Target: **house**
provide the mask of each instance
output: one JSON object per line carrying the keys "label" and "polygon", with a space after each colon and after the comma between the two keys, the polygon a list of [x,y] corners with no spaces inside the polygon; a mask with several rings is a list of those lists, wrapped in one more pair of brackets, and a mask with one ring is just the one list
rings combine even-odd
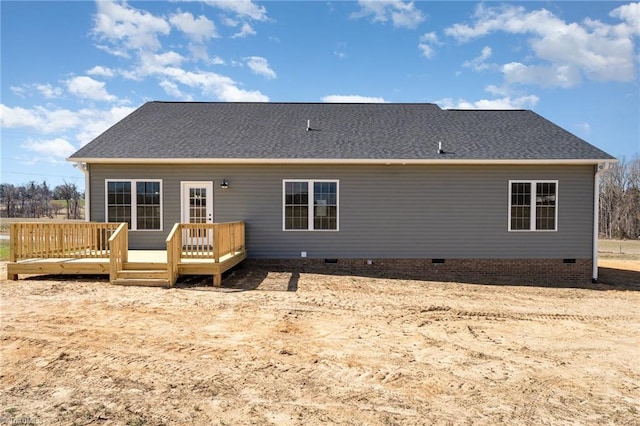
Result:
{"label": "house", "polygon": [[408,270],[425,277],[504,277],[578,281],[597,280],[598,172],[616,159],[530,110],[443,110],[434,104],[233,103],[147,102],[68,158],[85,171],[88,221],[129,223],[129,246],[133,249],[162,249],[173,223],[245,221],[247,258],[260,262],[317,269],[341,268],[359,271]]}

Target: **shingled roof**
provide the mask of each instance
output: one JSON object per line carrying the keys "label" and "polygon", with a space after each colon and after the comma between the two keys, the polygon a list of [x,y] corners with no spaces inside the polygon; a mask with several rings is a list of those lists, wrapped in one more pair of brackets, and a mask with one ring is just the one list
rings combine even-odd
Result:
{"label": "shingled roof", "polygon": [[[301,160],[306,161],[452,161],[563,160],[606,161],[614,158],[530,110],[443,110],[434,104],[345,104],[323,103],[210,103],[188,102],[148,102],[103,133],[70,157],[69,161],[100,162],[128,162],[156,160],[165,162],[172,160],[217,161]],[[439,142],[444,152],[438,153]]]}

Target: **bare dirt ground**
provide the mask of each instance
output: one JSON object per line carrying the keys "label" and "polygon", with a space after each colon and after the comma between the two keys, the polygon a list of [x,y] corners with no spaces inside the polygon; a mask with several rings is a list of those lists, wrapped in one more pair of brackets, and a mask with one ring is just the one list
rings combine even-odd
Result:
{"label": "bare dirt ground", "polygon": [[2,265],[0,320],[0,423],[102,425],[221,424],[517,424],[640,424],[640,263],[634,258],[603,258],[600,283],[581,287],[501,286],[275,272],[241,267],[225,278],[224,287],[217,290],[194,278],[173,289],[110,286],[105,278],[35,277],[15,282],[6,281],[6,266]]}

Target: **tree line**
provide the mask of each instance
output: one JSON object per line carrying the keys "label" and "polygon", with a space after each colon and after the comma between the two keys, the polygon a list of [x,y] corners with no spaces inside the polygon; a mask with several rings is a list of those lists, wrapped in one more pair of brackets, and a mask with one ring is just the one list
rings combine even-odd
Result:
{"label": "tree line", "polygon": [[57,200],[64,200],[66,203],[66,215],[67,219],[81,219],[81,201],[84,195],[79,192],[75,184],[66,183],[59,185],[52,189],[49,186],[45,181],[39,184],[32,181],[27,184],[17,186],[12,184],[0,184],[0,215],[4,217],[15,218],[39,218],[46,217],[53,218],[58,216],[65,207],[52,201]]}
{"label": "tree line", "polygon": [[599,228],[601,235],[607,238],[626,239],[635,239],[640,238],[640,156],[636,155],[633,159],[629,160],[622,158],[616,163],[611,165],[602,173],[600,181],[600,209]]}

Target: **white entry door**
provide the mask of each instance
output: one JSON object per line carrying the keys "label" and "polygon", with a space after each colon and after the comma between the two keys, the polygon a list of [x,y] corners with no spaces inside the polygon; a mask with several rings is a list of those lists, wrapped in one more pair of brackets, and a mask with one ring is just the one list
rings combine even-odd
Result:
{"label": "white entry door", "polygon": [[[182,207],[181,222],[194,224],[205,223],[213,223],[213,182],[182,182],[181,187]],[[211,245],[208,233],[196,230],[183,232],[183,242],[185,245],[196,246]]]}

